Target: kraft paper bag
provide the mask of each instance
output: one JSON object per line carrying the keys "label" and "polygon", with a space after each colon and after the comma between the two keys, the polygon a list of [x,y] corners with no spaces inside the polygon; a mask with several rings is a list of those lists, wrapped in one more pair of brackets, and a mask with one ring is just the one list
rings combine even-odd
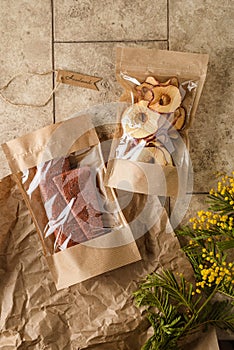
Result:
{"label": "kraft paper bag", "polygon": [[132,263],[141,259],[135,240],[118,204],[114,191],[105,187],[103,179],[106,171],[99,140],[89,115],[82,115],[62,122],[50,125],[4,144],[3,148],[16,181],[28,207],[37,230],[39,239],[55,282],[57,289],[61,289],[119,267]]}
{"label": "kraft paper bag", "polygon": [[[1,308],[0,331],[0,344],[3,349],[25,350],[27,349],[40,350],[44,348],[54,349],[127,350],[139,350],[146,340],[149,325],[144,315],[134,304],[132,294],[138,287],[138,283],[149,273],[162,267],[170,268],[174,271],[183,271],[189,279],[192,273],[191,268],[183,253],[168,221],[167,213],[156,198],[148,198],[144,195],[130,194],[123,208],[123,212],[135,235],[142,260],[95,277],[70,287],[57,291],[47,264],[40,241],[28,209],[22,196],[11,175],[0,182],[0,225],[1,229],[0,242],[0,302]],[[123,193],[122,200],[127,196]]]}
{"label": "kraft paper bag", "polygon": [[120,99],[122,103],[117,114],[117,124],[115,136],[112,145],[105,181],[108,186],[128,191],[147,194],[155,194],[161,196],[182,196],[186,192],[191,167],[188,149],[189,145],[188,131],[194,119],[205,80],[209,55],[144,48],[116,47],[116,79],[124,90]]}

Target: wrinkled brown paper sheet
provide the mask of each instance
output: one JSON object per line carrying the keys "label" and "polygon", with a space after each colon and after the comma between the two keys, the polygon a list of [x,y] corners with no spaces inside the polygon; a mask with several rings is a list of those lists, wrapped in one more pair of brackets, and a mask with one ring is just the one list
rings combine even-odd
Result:
{"label": "wrinkled brown paper sheet", "polygon": [[[101,350],[139,350],[146,340],[149,325],[143,313],[134,305],[132,293],[145,275],[161,267],[170,268],[175,271],[184,272],[188,279],[191,274],[191,268],[187,260],[179,248],[179,243],[169,224],[166,212],[163,210],[159,218],[143,237],[138,237],[137,241],[143,260],[104,274],[60,291],[56,290],[44,256],[41,245],[27,209],[18,190],[11,177],[8,176],[0,182],[0,304],[1,308],[0,329],[0,350],[40,350],[44,349],[53,350],[76,350],[80,349]],[[136,238],[146,230],[147,223],[159,213],[162,209],[157,197],[151,197],[146,213],[142,209],[147,201],[147,197],[140,194],[133,194],[129,201],[127,192],[119,192],[120,203],[128,203],[122,205],[123,211],[133,230]],[[108,139],[110,132],[102,127],[98,132],[102,139]],[[137,217],[141,218],[137,221],[133,221]],[[203,350],[203,348],[197,348],[193,350]]]}
{"label": "wrinkled brown paper sheet", "polygon": [[[179,250],[179,244],[173,233],[166,233],[169,228],[165,211],[163,211],[161,219],[142,237],[136,240],[144,260],[105,274],[69,288],[57,292],[43,254],[41,246],[30,217],[22,198],[11,177],[7,177],[0,184],[0,225],[1,229],[0,240],[0,299],[1,309],[0,332],[0,348],[5,350],[12,349],[67,349],[138,350],[146,339],[146,332],[148,324],[139,309],[135,307],[132,298],[132,292],[137,289],[137,284],[145,275],[161,266],[177,269],[190,273],[190,268],[183,254]],[[139,211],[141,203],[145,201],[141,195],[137,195],[132,199]],[[152,205],[150,215],[159,208],[159,204],[156,200]],[[124,212],[132,217],[132,203]],[[142,225],[138,225],[141,230],[144,224],[144,218]]]}

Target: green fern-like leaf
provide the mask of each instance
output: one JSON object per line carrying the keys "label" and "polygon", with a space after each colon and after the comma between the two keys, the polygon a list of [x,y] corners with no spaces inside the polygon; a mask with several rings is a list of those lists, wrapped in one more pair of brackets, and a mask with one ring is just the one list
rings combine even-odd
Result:
{"label": "green fern-like leaf", "polygon": [[212,304],[212,299],[218,287],[214,288],[207,299],[203,299],[197,295],[193,296],[193,287],[191,283],[187,283],[183,276],[177,277],[169,270],[164,270],[160,273],[154,273],[149,275],[141,285],[138,291],[134,293],[135,299],[138,306],[145,306],[147,311],[147,316],[155,334],[146,342],[142,350],[174,350],[179,349],[179,342],[180,340],[208,327],[210,325],[224,329],[234,330],[234,316],[232,312],[232,304],[227,301],[218,301]]}
{"label": "green fern-like leaf", "polygon": [[218,247],[221,251],[232,249],[234,248],[234,239],[226,241],[221,241],[216,243]]}

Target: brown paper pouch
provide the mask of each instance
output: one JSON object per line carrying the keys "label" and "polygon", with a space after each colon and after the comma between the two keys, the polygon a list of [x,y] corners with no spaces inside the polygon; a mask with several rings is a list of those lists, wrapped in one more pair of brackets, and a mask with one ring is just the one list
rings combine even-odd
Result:
{"label": "brown paper pouch", "polygon": [[51,125],[2,145],[15,179],[27,204],[41,240],[43,249],[56,284],[57,289],[63,288],[141,259],[139,252],[130,229],[121,211],[113,191],[104,186],[103,178],[106,171],[97,134],[87,114]]}
{"label": "brown paper pouch", "polygon": [[176,195],[185,194],[190,168],[190,160],[188,150],[189,142],[188,131],[194,118],[206,76],[208,60],[208,55],[168,51],[153,49],[118,47],[116,53],[116,76],[124,91],[120,99],[121,102],[117,119],[117,127],[111,151],[105,182],[108,186],[145,194],[168,195]]}
{"label": "brown paper pouch", "polygon": [[[132,222],[138,217],[139,218],[133,228],[134,234],[141,235],[137,242],[141,254],[142,260],[115,270],[111,271],[57,292],[41,250],[37,234],[31,221],[30,215],[11,176],[0,182],[0,221],[1,225],[0,248],[0,275],[1,285],[0,302],[2,311],[1,320],[0,344],[7,349],[21,350],[30,348],[40,350],[44,348],[106,350],[139,350],[147,340],[146,330],[149,326],[145,314],[134,304],[132,294],[147,274],[162,267],[171,268],[174,272],[178,271],[186,274],[186,278],[189,279],[188,272],[191,268],[188,261],[179,247],[178,241],[173,232],[167,232],[167,216],[165,211],[147,233],[144,225],[159,212],[161,207],[157,197],[151,200],[144,216],[139,216],[146,206],[147,196],[137,194],[133,196],[129,193],[131,200],[124,201],[127,205],[120,201],[123,208],[126,219]],[[125,196],[127,192],[120,192]]]}

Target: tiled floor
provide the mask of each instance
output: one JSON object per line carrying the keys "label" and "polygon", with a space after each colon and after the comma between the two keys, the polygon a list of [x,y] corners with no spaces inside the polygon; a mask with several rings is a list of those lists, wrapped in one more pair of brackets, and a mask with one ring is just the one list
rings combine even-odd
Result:
{"label": "tiled floor", "polygon": [[[234,134],[233,130],[234,118],[234,107],[233,90],[234,72],[232,68],[234,36],[232,23],[234,7],[231,0],[153,0],[137,1],[117,0],[113,2],[106,0],[50,0],[23,0],[15,1],[1,0],[0,25],[0,41],[1,45],[0,56],[1,67],[0,86],[3,86],[14,74],[34,71],[43,72],[59,68],[74,70],[103,77],[99,92],[64,85],[57,91],[49,104],[44,108],[16,107],[8,104],[0,99],[0,113],[1,143],[52,122],[60,120],[88,106],[103,102],[115,101],[119,97],[120,89],[115,80],[114,72],[115,68],[114,48],[117,44],[126,45],[142,45],[150,48],[157,47],[163,49],[197,52],[210,54],[210,60],[207,79],[191,134],[191,156],[194,168],[194,192],[190,212],[197,209],[198,203],[203,202],[204,195],[214,183],[214,171],[231,171],[234,163]],[[38,77],[30,80],[22,76],[16,79],[5,92],[8,97],[15,101],[31,103],[39,103],[46,99],[54,84],[52,73],[45,77]],[[9,172],[4,156],[0,153],[0,177],[6,176]]]}

